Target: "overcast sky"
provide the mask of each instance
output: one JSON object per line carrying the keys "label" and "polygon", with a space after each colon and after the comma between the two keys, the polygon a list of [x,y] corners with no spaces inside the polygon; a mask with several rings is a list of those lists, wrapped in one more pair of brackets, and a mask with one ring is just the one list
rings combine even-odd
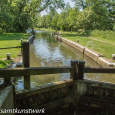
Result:
{"label": "overcast sky", "polygon": [[[68,1],[69,3],[72,7],[74,6],[74,2],[73,2],[70,0],[64,0],[67,5]],[[41,16],[42,16],[48,13],[44,10],[44,11],[41,12]],[[58,10],[57,10],[59,14],[61,11],[59,8]]]}

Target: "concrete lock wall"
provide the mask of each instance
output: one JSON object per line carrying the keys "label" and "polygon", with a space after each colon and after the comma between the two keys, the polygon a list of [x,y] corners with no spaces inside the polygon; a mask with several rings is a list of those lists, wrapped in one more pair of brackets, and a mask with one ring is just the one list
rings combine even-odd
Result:
{"label": "concrete lock wall", "polygon": [[59,36],[56,38],[60,41],[65,43],[78,50],[83,53],[84,51],[84,47],[72,41],[66,39]]}
{"label": "concrete lock wall", "polygon": [[114,67],[115,65],[115,63],[110,63],[103,58],[103,55],[97,52],[97,53],[93,51],[89,50],[91,49],[86,48],[83,46],[77,43],[70,40],[68,40],[64,38],[60,37],[62,36],[54,35],[54,37],[55,39],[61,41],[59,42],[63,42],[78,50],[79,51],[92,59],[101,65],[105,67]]}
{"label": "concrete lock wall", "polygon": [[99,55],[93,52],[86,48],[85,47],[84,54],[89,57],[95,61],[97,61],[99,56]]}
{"label": "concrete lock wall", "polygon": [[[12,85],[4,88],[2,88],[0,90],[0,109],[14,109],[14,102],[13,97],[14,99],[13,94],[13,86]],[[8,113],[5,115],[14,115],[12,113]],[[0,115],[4,115],[4,113],[0,113]]]}

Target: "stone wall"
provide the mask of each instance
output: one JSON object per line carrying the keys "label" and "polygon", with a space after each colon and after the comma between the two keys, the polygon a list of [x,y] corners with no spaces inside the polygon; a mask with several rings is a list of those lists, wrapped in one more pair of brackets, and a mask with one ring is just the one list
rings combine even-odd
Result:
{"label": "stone wall", "polygon": [[76,100],[78,112],[87,112],[93,115],[98,115],[96,114],[101,115],[101,114],[104,115],[115,115],[115,84],[101,82],[88,80],[79,80],[76,82],[77,86],[76,85],[77,93],[77,102]]}
{"label": "stone wall", "polygon": [[16,108],[19,109],[40,109],[44,108],[45,110],[45,115],[64,115],[64,113],[66,114],[70,111],[71,107],[72,99],[72,94],[73,80],[69,79],[69,80],[62,81],[48,84],[47,85],[39,86],[31,89],[25,90],[27,89],[20,91],[16,91]]}
{"label": "stone wall", "polygon": [[39,86],[35,88],[27,90],[19,91],[16,92],[16,108],[21,109],[29,109],[27,108],[36,109],[40,109],[44,108],[45,110],[45,115],[54,115],[55,112],[55,115],[73,115],[73,113],[72,114],[68,114],[71,110],[71,112],[75,112],[76,109],[77,113],[86,112],[83,114],[85,115],[85,113],[91,113],[92,115],[96,115],[99,113],[104,113],[101,115],[114,115],[115,113],[115,84],[113,84],[101,82],[89,80],[74,80],[70,79],[68,80],[62,81],[42,86]]}

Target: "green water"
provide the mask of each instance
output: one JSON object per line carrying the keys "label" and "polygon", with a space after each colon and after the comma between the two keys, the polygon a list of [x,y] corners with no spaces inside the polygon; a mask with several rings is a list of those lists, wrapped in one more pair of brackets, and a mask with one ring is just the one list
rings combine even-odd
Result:
{"label": "green water", "polygon": [[[37,31],[35,39],[33,43],[33,44],[30,45],[30,66],[33,67],[53,67],[66,66],[70,66],[71,64],[71,60],[84,60],[85,62],[85,66],[101,66],[89,58],[85,56],[75,49],[63,43],[57,42],[54,41],[53,37],[51,32],[49,32]],[[63,80],[70,79],[70,74],[68,73],[63,73],[65,74],[61,74],[43,75],[35,75],[31,76],[31,88],[36,87],[34,86],[39,86],[50,83],[55,82],[61,81]],[[114,83],[115,79],[115,76],[112,74],[104,74],[96,73],[98,74],[92,73],[90,74],[84,74],[84,79],[98,80],[99,81],[110,82]],[[16,89],[18,90],[22,90],[24,85],[23,84],[23,77],[21,77],[17,79],[16,84]]]}

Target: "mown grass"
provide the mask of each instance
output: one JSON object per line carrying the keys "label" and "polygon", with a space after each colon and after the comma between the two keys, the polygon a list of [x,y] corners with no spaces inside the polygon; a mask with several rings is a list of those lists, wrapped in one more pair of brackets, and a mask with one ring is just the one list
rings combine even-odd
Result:
{"label": "mown grass", "polygon": [[[89,41],[93,41],[93,42],[95,45],[94,49],[92,49],[102,54],[107,58],[109,59],[112,58],[112,54],[114,54],[115,52],[115,45],[107,44],[109,43],[104,43],[99,41],[93,40],[83,36],[84,35],[73,33],[72,34],[68,32],[62,32],[61,36],[69,40],[71,40],[75,42],[77,42],[77,40],[79,40],[79,44],[84,45],[82,46],[86,46],[86,45]],[[92,48],[92,43],[90,43],[88,47],[88,48]],[[111,41],[112,43],[112,40]]]}
{"label": "mown grass", "polygon": [[[28,34],[24,33],[5,33],[1,35],[0,36],[0,48],[13,47],[22,45],[20,44],[21,40],[19,39],[23,38],[21,39],[25,40],[30,37],[26,35]],[[0,68],[5,68],[10,61],[1,61],[2,58],[6,58],[6,54],[9,53],[11,54],[11,58],[16,58],[18,54],[19,50],[19,48],[14,48],[16,49],[0,49]]]}
{"label": "mown grass", "polygon": [[113,43],[114,42],[115,44],[115,31],[109,31],[111,30],[106,31],[98,30],[94,30],[90,32],[90,36],[95,37],[98,39],[103,39],[101,40],[109,41]]}

